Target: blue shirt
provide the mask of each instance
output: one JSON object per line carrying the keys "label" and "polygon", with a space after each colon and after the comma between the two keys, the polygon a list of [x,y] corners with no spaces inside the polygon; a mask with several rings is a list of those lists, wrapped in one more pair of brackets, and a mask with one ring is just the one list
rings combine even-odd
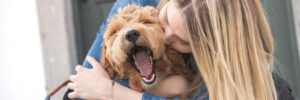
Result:
{"label": "blue shirt", "polygon": [[[151,6],[156,7],[160,0],[117,0],[111,10],[109,14],[107,19],[103,22],[98,32],[97,31],[97,36],[88,53],[88,55],[93,57],[99,61],[101,56],[102,46],[103,39],[103,35],[108,23],[108,20],[115,14],[116,14],[118,9],[121,8],[122,8],[130,4],[134,4],[142,6]],[[142,100],[179,100],[179,98],[168,99],[150,94],[146,93],[143,93],[142,98]],[[115,79],[115,81],[127,87],[129,87],[129,85],[128,80],[125,80]],[[206,88],[202,90],[200,90],[200,95],[199,93],[195,99],[199,98],[207,92]],[[88,68],[92,68],[92,67],[85,59],[82,65]],[[208,100],[208,97],[207,97],[203,100]],[[77,100],[79,99],[74,99]]]}

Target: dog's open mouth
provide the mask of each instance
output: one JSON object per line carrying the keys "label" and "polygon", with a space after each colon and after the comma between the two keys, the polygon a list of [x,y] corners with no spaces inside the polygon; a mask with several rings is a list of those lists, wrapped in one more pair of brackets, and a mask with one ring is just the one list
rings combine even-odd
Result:
{"label": "dog's open mouth", "polygon": [[153,55],[152,50],[144,47],[135,47],[132,49],[132,53],[130,57],[131,57],[131,61],[135,68],[140,74],[142,76],[142,80],[147,84],[151,84],[156,80],[156,76],[154,70],[154,66],[153,68],[154,64]]}

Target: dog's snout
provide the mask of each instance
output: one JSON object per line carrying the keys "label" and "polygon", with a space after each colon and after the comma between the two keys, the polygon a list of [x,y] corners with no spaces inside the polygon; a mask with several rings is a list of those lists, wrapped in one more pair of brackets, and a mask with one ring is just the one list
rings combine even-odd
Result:
{"label": "dog's snout", "polygon": [[138,39],[140,34],[139,33],[139,32],[135,30],[130,30],[132,31],[128,31],[126,35],[126,39],[131,42],[134,43],[135,43],[137,39]]}

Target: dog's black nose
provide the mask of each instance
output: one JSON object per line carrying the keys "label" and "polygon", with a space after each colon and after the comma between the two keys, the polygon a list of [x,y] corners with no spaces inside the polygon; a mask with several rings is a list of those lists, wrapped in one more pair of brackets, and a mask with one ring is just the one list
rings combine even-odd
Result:
{"label": "dog's black nose", "polygon": [[130,30],[132,31],[128,31],[126,35],[126,39],[131,42],[134,43],[135,43],[137,39],[138,39],[140,34],[139,33],[139,32],[135,30]]}

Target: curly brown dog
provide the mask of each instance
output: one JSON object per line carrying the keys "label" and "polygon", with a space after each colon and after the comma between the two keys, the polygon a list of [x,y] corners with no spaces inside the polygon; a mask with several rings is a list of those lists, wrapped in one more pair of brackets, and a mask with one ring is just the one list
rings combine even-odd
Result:
{"label": "curly brown dog", "polygon": [[101,57],[101,63],[103,67],[107,70],[112,79],[117,77],[123,79],[129,79],[130,88],[142,92],[142,91],[147,92],[148,89],[152,88],[158,84],[166,77],[170,75],[180,75],[184,76],[187,80],[191,81],[194,77],[189,68],[185,64],[181,54],[176,51],[170,47],[164,45],[164,33],[157,20],[158,12],[155,8],[151,7],[142,7],[134,5],[130,5],[126,7],[118,10],[118,14],[114,15],[110,20],[104,35],[104,42],[102,45],[103,47]]}

